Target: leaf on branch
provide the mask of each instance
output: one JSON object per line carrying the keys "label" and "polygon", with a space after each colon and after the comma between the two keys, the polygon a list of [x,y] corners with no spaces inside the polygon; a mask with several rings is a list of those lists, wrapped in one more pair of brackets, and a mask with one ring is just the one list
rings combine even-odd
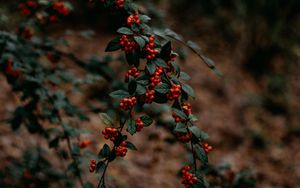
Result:
{"label": "leaf on branch", "polygon": [[143,48],[145,46],[146,42],[141,36],[134,36],[134,39],[140,47],[141,48]]}
{"label": "leaf on branch", "polygon": [[109,126],[113,126],[113,121],[111,117],[106,113],[99,113],[99,116],[102,121],[104,124]]}
{"label": "leaf on branch", "polygon": [[110,153],[110,147],[106,144],[105,144],[102,149],[101,149],[99,153],[99,157],[104,158],[105,158],[109,157]]}
{"label": "leaf on branch", "polygon": [[204,149],[198,145],[195,146],[195,151],[197,156],[199,159],[203,164],[203,165],[207,165],[208,163],[208,158],[206,153]]}
{"label": "leaf on branch", "polygon": [[126,148],[130,149],[131,150],[135,150],[136,151],[137,150],[136,146],[132,143],[128,141],[126,143]]}
{"label": "leaf on branch", "polygon": [[127,122],[127,127],[128,125],[127,131],[132,135],[136,133],[136,125],[134,120],[130,118]]}
{"label": "leaf on branch", "polygon": [[181,71],[180,74],[179,78],[183,80],[189,80],[192,78],[186,73]]}
{"label": "leaf on branch", "polygon": [[157,66],[164,67],[164,68],[168,67],[168,66],[163,59],[159,58],[154,59],[153,61]]}
{"label": "leaf on branch", "polygon": [[110,52],[115,51],[121,49],[120,42],[120,41],[119,37],[115,37],[114,39],[109,42],[105,50],[105,52]]}
{"label": "leaf on branch", "polygon": [[183,91],[187,92],[186,93],[194,98],[195,98],[195,94],[193,89],[192,88],[192,87],[187,84],[182,83],[182,87]]}
{"label": "leaf on branch", "polygon": [[185,113],[178,109],[174,108],[172,108],[172,112],[173,112],[181,118],[184,119],[188,119],[187,115]]}
{"label": "leaf on branch", "polygon": [[95,168],[96,173],[102,174],[104,170],[106,165],[103,161],[99,161],[96,166],[96,170]]}
{"label": "leaf on branch", "polygon": [[153,119],[147,115],[142,115],[140,118],[144,124],[145,127],[149,126],[153,123]]}
{"label": "leaf on branch", "polygon": [[122,90],[118,90],[116,91],[115,91],[111,93],[110,94],[110,95],[112,98],[121,99],[130,97],[130,94],[126,91]]}
{"label": "leaf on branch", "polygon": [[177,123],[175,129],[174,130],[175,132],[186,133],[187,132],[187,128],[185,124],[181,123]]}
{"label": "leaf on branch", "polygon": [[159,93],[164,94],[168,93],[170,89],[170,85],[163,83],[161,84],[160,84],[154,87],[154,90],[158,92]]}
{"label": "leaf on branch", "polygon": [[156,66],[154,62],[152,61],[149,62],[148,61],[146,67],[149,72],[151,75],[155,72],[156,68]]}
{"label": "leaf on branch", "polygon": [[118,29],[117,32],[121,34],[128,35],[133,35],[134,34],[132,30],[126,27],[122,27]]}

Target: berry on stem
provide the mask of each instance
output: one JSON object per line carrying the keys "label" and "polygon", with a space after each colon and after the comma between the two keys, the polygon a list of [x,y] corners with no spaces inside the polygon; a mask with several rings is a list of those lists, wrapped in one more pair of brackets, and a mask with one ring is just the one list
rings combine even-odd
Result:
{"label": "berry on stem", "polygon": [[136,14],[134,15],[130,15],[127,19],[127,23],[130,27],[131,26],[135,23],[137,24],[141,24],[141,22],[138,15]]}
{"label": "berry on stem", "polygon": [[155,38],[155,36],[151,36],[150,38],[149,36],[149,43],[145,45],[145,48],[144,48],[147,54],[146,57],[149,61],[150,60],[154,59],[159,52],[158,50],[154,49],[155,43],[154,44]]}
{"label": "berry on stem", "polygon": [[136,103],[136,97],[131,97],[129,98],[124,98],[120,103],[120,107],[125,110],[131,110],[134,106]]}
{"label": "berry on stem", "polygon": [[135,120],[136,126],[136,131],[139,132],[141,131],[144,126],[144,122],[139,118]]}
{"label": "berry on stem", "polygon": [[108,127],[106,128],[104,128],[106,129],[102,131],[102,135],[103,134],[105,139],[110,139],[111,141],[115,141],[117,136],[119,136],[119,132],[116,128],[112,128]]}
{"label": "berry on stem", "polygon": [[196,176],[189,172],[191,169],[191,167],[190,166],[186,166],[181,170],[183,171],[181,171],[183,175],[182,174],[182,179],[181,183],[185,185],[185,188],[190,188],[192,185],[196,184],[198,180]]}
{"label": "berry on stem", "polygon": [[206,153],[208,153],[214,148],[212,146],[207,143],[204,143],[203,145],[203,149],[204,149]]}
{"label": "berry on stem", "polygon": [[122,35],[120,39],[120,45],[122,49],[125,53],[130,53],[134,51],[137,46],[136,42],[133,40],[129,41],[129,40],[127,36],[128,35]]}
{"label": "berry on stem", "polygon": [[123,157],[125,156],[127,152],[126,143],[124,140],[120,145],[121,146],[116,147],[115,152],[116,156],[120,156]]}
{"label": "berry on stem", "polygon": [[141,74],[137,71],[139,70],[135,67],[134,67],[129,70],[127,72],[125,76],[125,81],[127,82],[128,81],[130,76],[134,77],[135,78],[139,76]]}
{"label": "berry on stem", "polygon": [[96,160],[92,160],[91,159],[90,164],[89,170],[91,173],[95,171],[97,163]]}
{"label": "berry on stem", "polygon": [[176,84],[173,84],[171,89],[170,89],[169,93],[166,94],[168,95],[166,95],[169,100],[174,100],[178,99],[181,95],[181,86]]}

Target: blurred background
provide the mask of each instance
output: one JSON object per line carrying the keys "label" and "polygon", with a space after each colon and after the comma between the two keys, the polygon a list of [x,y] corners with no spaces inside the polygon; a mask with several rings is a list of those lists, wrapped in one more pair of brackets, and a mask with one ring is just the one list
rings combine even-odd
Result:
{"label": "blurred background", "polygon": [[[184,72],[188,72],[192,79],[189,83],[195,90],[197,98],[192,102],[194,112],[199,119],[198,126],[209,134],[209,143],[215,148],[209,155],[210,163],[215,165],[230,164],[232,173],[245,169],[251,171],[256,179],[257,187],[271,188],[295,188],[300,186],[300,101],[300,67],[299,63],[300,47],[300,0],[294,0],[287,1],[281,0],[249,0],[214,0],[210,1],[204,0],[141,0],[136,2],[142,6],[141,10],[152,18],[151,25],[157,28],[168,27],[180,34],[187,40],[191,40],[197,43],[205,54],[215,61],[223,76],[219,77],[207,68],[195,54],[180,45],[175,45],[181,58],[180,63]],[[130,153],[127,159],[119,161],[113,165],[109,173],[113,177],[117,177],[116,182],[117,187],[179,187],[178,178],[174,175],[184,163],[183,148],[180,144],[169,142],[170,134],[162,128],[147,129],[132,139],[139,149],[138,152]],[[60,24],[56,24],[48,28],[46,32],[51,36],[57,38],[63,36],[69,41],[71,50],[81,57],[86,58],[94,54],[101,56],[105,55],[104,50],[107,42],[111,40],[121,23],[118,18],[108,19],[108,14],[99,3],[89,4],[82,0],[75,3],[74,12]],[[5,160],[19,157],[26,146],[19,134],[16,134],[5,128],[4,122],[0,122],[0,159]],[[20,19],[20,15],[13,10],[15,2],[0,1],[0,30],[13,31]],[[11,91],[4,79],[0,79],[1,84],[0,101],[3,105],[0,109],[0,116],[7,117],[16,102],[11,96]],[[91,122],[82,125],[98,131],[99,127],[103,128],[97,115],[90,115]],[[88,30],[93,40],[82,39],[76,35]],[[96,143],[95,148],[104,143],[94,134]],[[33,144],[37,141],[32,137],[27,144]],[[84,103],[86,99],[79,100]],[[25,130],[23,135],[27,134]]]}

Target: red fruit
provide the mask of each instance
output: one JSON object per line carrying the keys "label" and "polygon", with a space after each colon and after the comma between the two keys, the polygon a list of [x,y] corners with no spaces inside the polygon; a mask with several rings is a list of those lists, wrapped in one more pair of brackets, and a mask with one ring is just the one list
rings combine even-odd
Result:
{"label": "red fruit", "polygon": [[136,126],[136,128],[137,132],[140,132],[144,126],[144,122],[139,118],[135,120]]}
{"label": "red fruit", "polygon": [[92,160],[91,159],[90,164],[89,170],[91,173],[95,171],[97,163],[97,161],[96,160]]}
{"label": "red fruit", "polygon": [[181,95],[181,86],[176,84],[173,84],[171,89],[170,89],[169,93],[166,94],[168,95],[166,95],[169,100],[174,100],[178,99]]}
{"label": "red fruit", "polygon": [[132,97],[130,98],[124,98],[120,103],[120,107],[125,110],[131,110],[134,106],[136,103],[136,97]]}
{"label": "red fruit", "polygon": [[120,133],[119,132],[116,128],[112,128],[108,127],[106,128],[104,128],[106,129],[102,131],[102,135],[103,134],[105,139],[110,139],[111,141],[115,141],[116,137],[119,136]]}
{"label": "red fruit", "polygon": [[116,156],[120,156],[123,157],[125,156],[127,152],[126,143],[124,140],[120,145],[121,146],[116,147],[115,152]]}
{"label": "red fruit", "polygon": [[53,23],[56,23],[58,21],[58,17],[56,15],[53,15],[49,16],[49,21]]}
{"label": "red fruit", "polygon": [[85,141],[81,141],[79,145],[80,145],[80,149],[81,147],[82,149],[87,147],[88,146],[92,144],[92,141],[90,140],[83,140]]}
{"label": "red fruit", "polygon": [[138,15],[130,15],[127,19],[127,23],[130,27],[131,26],[135,23],[138,24],[142,23],[141,22]]}
{"label": "red fruit", "polygon": [[146,57],[149,61],[150,60],[154,59],[159,52],[157,52],[159,51],[154,49],[155,43],[154,44],[155,38],[155,36],[151,36],[150,38],[149,36],[149,43],[145,45],[144,49],[146,52],[147,53]]}
{"label": "red fruit", "polygon": [[126,74],[125,79],[126,83],[128,81],[130,76],[134,77],[135,78],[139,76],[141,74],[137,71],[139,70],[135,67],[134,67],[129,70],[128,71]]}
{"label": "red fruit", "polygon": [[190,132],[188,133],[176,133],[177,138],[181,141],[185,143],[190,142],[192,137],[192,133]]}
{"label": "red fruit", "polygon": [[122,50],[126,53],[130,53],[134,51],[136,49],[137,45],[136,43],[131,37],[130,41],[126,35],[122,35],[122,37],[120,39],[120,43]]}
{"label": "red fruit", "polygon": [[203,145],[203,149],[204,149],[206,153],[208,153],[213,149],[212,146],[207,143],[204,143]]}
{"label": "red fruit", "polygon": [[119,8],[123,8],[125,3],[125,0],[116,0],[115,4],[116,2],[116,8],[121,9]]}
{"label": "red fruit", "polygon": [[182,170],[181,173],[182,171],[182,179],[181,183],[185,185],[185,188],[188,188],[197,183],[198,180],[196,176],[188,171],[192,170],[191,169],[189,166],[185,166]]}
{"label": "red fruit", "polygon": [[6,74],[10,76],[14,76],[12,77],[17,78],[20,76],[21,72],[18,70],[14,70],[13,65],[13,64],[12,60],[8,60],[7,62],[6,69]]}

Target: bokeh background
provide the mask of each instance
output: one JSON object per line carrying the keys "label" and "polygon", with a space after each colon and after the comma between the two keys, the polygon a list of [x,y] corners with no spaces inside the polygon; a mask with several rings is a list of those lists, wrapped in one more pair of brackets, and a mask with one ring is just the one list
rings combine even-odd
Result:
{"label": "bokeh background", "polygon": [[[257,187],[269,188],[295,188],[300,187],[300,137],[300,79],[299,75],[300,35],[300,0],[276,0],[272,1],[262,0],[229,0],[225,1],[219,0],[208,1],[204,0],[146,0],[137,2],[142,6],[142,10],[152,18],[151,25],[160,28],[168,27],[180,34],[187,40],[192,40],[197,43],[205,54],[215,61],[223,76],[219,77],[207,68],[195,54],[180,45],[174,45],[181,56],[180,64],[185,72],[189,73],[192,79],[189,83],[194,87],[197,97],[192,103],[194,112],[199,119],[198,126],[210,135],[209,142],[214,148],[209,155],[210,163],[217,165],[222,164],[229,164],[233,172],[237,172],[243,169],[247,169],[253,173],[257,182]],[[161,127],[156,128],[151,127],[131,139],[139,147],[139,152],[131,152],[126,159],[117,161],[108,172],[114,179],[116,187],[134,187],[138,188],[167,187],[179,187],[179,179],[175,174],[181,167],[187,157],[181,144],[170,142],[171,135]],[[90,6],[84,1],[78,1],[72,15],[59,24],[50,27],[46,32],[51,36],[57,38],[63,36],[70,42],[70,50],[76,53],[79,57],[86,58],[94,54],[104,56],[105,46],[114,35],[115,30],[121,23],[116,19],[108,19],[108,13],[97,3]],[[4,162],[0,166],[3,170],[6,162],[19,157],[27,147],[43,141],[33,136],[29,137],[27,131],[21,129],[18,133],[12,132],[4,121],[0,121],[0,160]],[[11,31],[15,28],[21,18],[17,12],[13,11],[14,2],[0,1],[0,29]],[[11,90],[4,80],[0,79],[1,86],[0,93],[0,119],[6,119],[18,101],[11,93]],[[91,121],[82,125],[92,130],[98,131],[104,128],[96,114],[90,114]],[[94,146],[95,151],[105,142],[94,133]],[[89,31],[93,39],[88,40],[78,36],[84,31]],[[86,98],[76,98],[79,104],[84,103],[90,99]],[[57,165],[62,165],[59,159],[52,159]]]}

